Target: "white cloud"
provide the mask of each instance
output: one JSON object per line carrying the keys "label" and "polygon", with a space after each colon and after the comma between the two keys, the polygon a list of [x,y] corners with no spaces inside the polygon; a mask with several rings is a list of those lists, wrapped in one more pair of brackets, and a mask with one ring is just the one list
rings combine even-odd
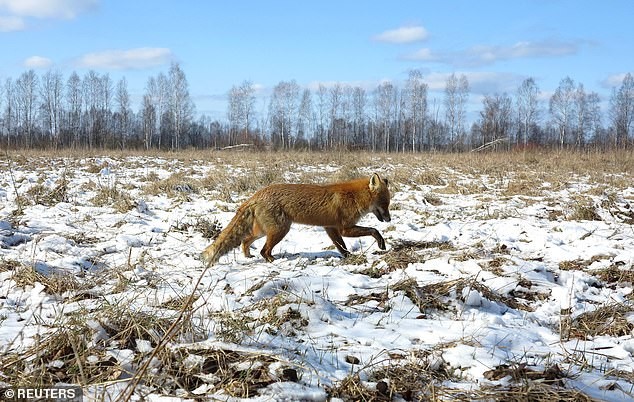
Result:
{"label": "white cloud", "polygon": [[[466,71],[464,72],[455,72],[456,76],[465,75],[469,84],[469,90],[472,95],[486,95],[496,93],[511,93],[515,92],[517,88],[526,77],[524,76],[511,73],[491,72],[472,72]],[[428,85],[430,91],[434,91],[441,92],[445,90],[447,80],[451,73],[441,73],[437,72],[426,75],[423,79]]]}
{"label": "white cloud", "polygon": [[73,19],[79,14],[93,9],[98,6],[99,0],[0,0],[0,13],[7,14],[13,16],[38,18],[42,19],[46,18],[69,19]]}
{"label": "white cloud", "polygon": [[427,61],[435,61],[439,59],[437,55],[433,53],[431,49],[427,48],[423,48],[419,50],[409,54],[405,55],[404,58],[408,60]]}
{"label": "white cloud", "polygon": [[522,41],[516,43],[511,46],[476,46],[470,49],[467,53],[467,58],[478,64],[486,64],[501,60],[536,57],[558,57],[573,54],[578,51],[578,46],[573,43],[568,43],[557,41],[548,41],[536,42]]}
{"label": "white cloud", "polygon": [[142,69],[149,68],[169,63],[173,56],[171,50],[167,48],[151,48],[145,47],[126,50],[109,50],[91,53],[85,55],[76,60],[75,64],[81,67],[87,68],[110,69]]}
{"label": "white cloud", "polygon": [[53,64],[52,60],[49,59],[45,57],[37,56],[32,56],[28,58],[23,62],[23,66],[27,68],[41,68],[43,69],[51,67]]}
{"label": "white cloud", "polygon": [[0,16],[0,32],[7,32],[20,31],[26,29],[26,24],[24,20],[20,17],[14,16]]}
{"label": "white cloud", "polygon": [[399,44],[417,42],[422,41],[428,38],[428,32],[423,26],[407,26],[391,30],[385,31],[373,37],[375,41],[390,43],[395,43]]}
{"label": "white cloud", "polygon": [[559,57],[573,54],[578,51],[578,45],[570,42],[555,41],[548,41],[534,42],[524,41],[518,42],[510,46],[501,46],[477,45],[465,50],[454,52],[434,52],[427,48],[422,49],[405,55],[402,58],[406,60],[425,61],[433,61],[456,66],[467,66],[471,67],[492,64],[499,61],[527,58],[542,57]]}
{"label": "white cloud", "polygon": [[610,88],[608,89],[616,88],[620,88],[623,83],[623,81],[625,78],[627,73],[620,73],[618,74],[614,74],[609,76],[604,80],[600,84],[605,88]]}

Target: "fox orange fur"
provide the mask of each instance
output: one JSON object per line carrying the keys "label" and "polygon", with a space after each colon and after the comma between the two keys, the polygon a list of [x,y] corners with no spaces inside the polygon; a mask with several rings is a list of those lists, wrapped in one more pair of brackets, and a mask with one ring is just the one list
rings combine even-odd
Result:
{"label": "fox orange fur", "polygon": [[258,191],[240,206],[232,220],[211,245],[205,248],[202,254],[203,259],[209,264],[215,264],[220,257],[241,244],[242,250],[246,257],[251,257],[249,248],[256,239],[266,236],[266,242],[260,253],[269,263],[275,260],[271,253],[274,246],[280,242],[289,231],[293,222],[324,227],[326,232],[340,253],[345,256],[350,254],[341,236],[349,237],[372,236],[377,242],[380,249],[385,250],[385,241],[377,229],[355,225],[367,213],[373,212],[379,221],[390,222],[389,210],[390,196],[387,179],[382,179],[375,173],[369,178],[325,185],[303,184],[273,184]]}

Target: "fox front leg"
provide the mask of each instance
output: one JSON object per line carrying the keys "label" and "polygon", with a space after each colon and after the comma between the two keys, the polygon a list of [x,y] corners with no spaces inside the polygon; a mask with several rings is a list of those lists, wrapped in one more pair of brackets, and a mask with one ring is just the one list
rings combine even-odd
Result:
{"label": "fox front leg", "polygon": [[342,235],[346,237],[353,237],[372,236],[377,242],[378,246],[381,250],[385,250],[386,248],[384,239],[377,229],[369,227],[355,226],[357,225],[345,228],[341,231]]}
{"label": "fox front leg", "polygon": [[338,229],[334,227],[326,227],[325,229],[327,234],[333,242],[336,247],[343,257],[346,257],[350,255],[350,253],[347,249],[344,241]]}

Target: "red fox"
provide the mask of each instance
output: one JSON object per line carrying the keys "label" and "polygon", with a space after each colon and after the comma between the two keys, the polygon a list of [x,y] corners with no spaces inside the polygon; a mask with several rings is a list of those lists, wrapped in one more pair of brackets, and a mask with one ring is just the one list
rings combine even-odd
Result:
{"label": "red fox", "polygon": [[385,250],[385,242],[379,231],[374,228],[355,225],[366,213],[373,212],[379,221],[387,222],[391,220],[389,210],[390,196],[387,179],[382,179],[375,173],[369,178],[325,185],[303,184],[273,184],[258,191],[240,206],[229,224],[203,252],[201,257],[210,265],[216,263],[222,255],[241,244],[242,251],[246,257],[251,257],[250,246],[256,239],[266,236],[266,241],[260,253],[268,263],[273,261],[272,250],[288,233],[293,222],[324,227],[326,232],[340,253],[344,256],[350,255],[341,236],[352,237],[371,236],[376,240],[380,249]]}

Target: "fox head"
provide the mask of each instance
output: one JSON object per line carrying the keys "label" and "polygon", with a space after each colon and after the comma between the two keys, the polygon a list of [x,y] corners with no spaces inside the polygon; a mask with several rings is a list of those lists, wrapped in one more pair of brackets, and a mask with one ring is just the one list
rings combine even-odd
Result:
{"label": "fox head", "polygon": [[389,214],[390,195],[388,187],[388,179],[382,179],[376,173],[371,176],[369,183],[369,189],[373,196],[373,200],[370,207],[370,211],[376,216],[379,221],[384,222],[391,222],[390,212]]}

